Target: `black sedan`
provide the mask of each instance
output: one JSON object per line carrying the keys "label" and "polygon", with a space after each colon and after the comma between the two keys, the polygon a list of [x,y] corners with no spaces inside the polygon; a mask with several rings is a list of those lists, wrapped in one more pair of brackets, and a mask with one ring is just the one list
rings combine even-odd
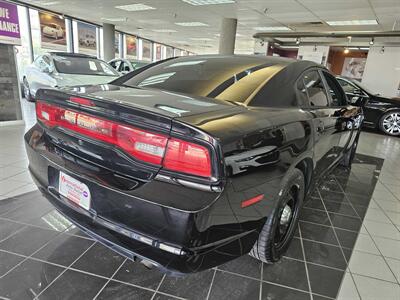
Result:
{"label": "black sedan", "polygon": [[387,135],[400,136],[400,98],[390,98],[374,93],[358,81],[340,77],[337,78],[337,79],[347,95],[349,100],[353,103],[357,103],[359,100],[363,99],[368,101],[364,109],[365,118],[364,122],[364,126],[378,129]]}
{"label": "black sedan", "polygon": [[121,77],[110,84],[60,89],[43,89],[38,91],[36,108],[38,123],[25,134],[30,171],[41,192],[59,211],[89,235],[110,248],[132,259],[139,260],[171,273],[191,273],[214,267],[248,253],[264,262],[276,262],[288,248],[296,227],[303,201],[323,176],[332,170],[337,164],[350,165],[356,150],[362,118],[362,108],[347,104],[346,95],[335,78],[326,69],[314,63],[270,57],[213,55],[175,58],[155,63]]}

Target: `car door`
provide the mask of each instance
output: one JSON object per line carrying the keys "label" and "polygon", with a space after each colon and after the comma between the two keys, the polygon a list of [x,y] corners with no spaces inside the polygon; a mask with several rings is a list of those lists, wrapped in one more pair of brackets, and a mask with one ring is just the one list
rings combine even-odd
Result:
{"label": "car door", "polygon": [[321,73],[325,81],[326,87],[329,92],[330,106],[336,109],[335,115],[337,116],[336,121],[337,123],[336,127],[340,134],[339,145],[338,151],[340,156],[352,145],[357,135],[358,129],[360,128],[363,118],[361,104],[362,106],[362,101],[357,101],[351,104],[340,84],[333,75],[322,69]]}
{"label": "car door", "polygon": [[299,102],[303,110],[310,112],[313,116],[312,123],[312,127],[314,139],[314,158],[316,165],[315,171],[319,174],[330,168],[336,161],[338,157],[338,153],[337,148],[339,144],[340,136],[336,128],[337,118],[335,114],[337,109],[330,106],[329,97],[325,87],[324,81],[318,69],[319,68],[311,68],[301,75],[297,82],[297,86]]}

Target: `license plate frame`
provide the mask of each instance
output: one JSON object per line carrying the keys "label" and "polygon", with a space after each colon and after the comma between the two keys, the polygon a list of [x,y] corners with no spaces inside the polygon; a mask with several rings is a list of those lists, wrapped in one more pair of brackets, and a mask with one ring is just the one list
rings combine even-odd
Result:
{"label": "license plate frame", "polygon": [[61,171],[59,173],[59,185],[58,192],[63,196],[80,207],[86,210],[90,210],[91,206],[91,196],[90,191],[87,185],[78,180],[71,176]]}

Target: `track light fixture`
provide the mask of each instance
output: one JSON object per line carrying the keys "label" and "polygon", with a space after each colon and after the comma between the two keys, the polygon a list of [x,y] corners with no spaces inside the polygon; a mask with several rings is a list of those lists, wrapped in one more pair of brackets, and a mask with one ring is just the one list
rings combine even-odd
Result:
{"label": "track light fixture", "polygon": [[300,43],[300,38],[296,38],[296,45],[299,45]]}
{"label": "track light fixture", "polygon": [[369,43],[371,46],[374,45],[374,38],[371,38],[370,42]]}

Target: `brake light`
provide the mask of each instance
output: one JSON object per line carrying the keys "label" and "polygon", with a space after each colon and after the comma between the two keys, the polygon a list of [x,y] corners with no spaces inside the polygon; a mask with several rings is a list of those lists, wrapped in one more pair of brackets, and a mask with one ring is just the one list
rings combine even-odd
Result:
{"label": "brake light", "polygon": [[197,176],[208,177],[212,176],[210,152],[207,148],[201,145],[174,138],[169,138],[165,135],[152,133],[138,128],[121,124],[83,113],[56,106],[39,101],[36,101],[36,108],[37,118],[49,127],[59,126],[92,138],[98,140],[117,146],[132,156],[139,160],[161,166],[168,170],[184,173]]}
{"label": "brake light", "polygon": [[36,108],[38,119],[42,121],[46,126],[52,127],[59,126],[79,133],[94,139],[102,141],[119,147],[129,154],[138,159],[153,164],[161,164],[168,138],[163,135],[151,133],[144,130],[120,124],[85,114],[47,104],[37,101]]}
{"label": "brake light", "polygon": [[170,138],[168,142],[167,148],[164,160],[163,165],[166,169],[181,172],[204,177],[211,177],[211,163],[209,150],[206,147],[196,144],[173,138]]}
{"label": "brake light", "polygon": [[94,102],[90,100],[85,98],[75,97],[70,97],[69,101],[71,101],[71,102],[86,106],[95,106]]}

